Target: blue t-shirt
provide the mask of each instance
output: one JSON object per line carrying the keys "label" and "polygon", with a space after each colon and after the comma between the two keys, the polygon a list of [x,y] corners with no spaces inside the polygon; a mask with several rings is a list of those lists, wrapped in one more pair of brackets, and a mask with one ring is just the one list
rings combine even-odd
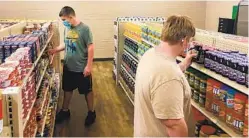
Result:
{"label": "blue t-shirt", "polygon": [[69,71],[78,72],[83,72],[85,67],[87,63],[88,55],[88,45],[92,44],[93,43],[92,34],[89,27],[86,25],[82,23],[80,23],[80,24],[70,29],[66,29],[64,35],[65,49],[65,53],[64,64],[67,68]]}

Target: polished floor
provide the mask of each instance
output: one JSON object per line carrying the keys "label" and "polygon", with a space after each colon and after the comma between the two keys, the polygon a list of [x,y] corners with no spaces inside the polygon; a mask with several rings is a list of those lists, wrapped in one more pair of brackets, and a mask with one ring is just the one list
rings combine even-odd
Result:
{"label": "polished floor", "polygon": [[[106,61],[104,62],[94,62],[93,73],[93,89],[95,93],[95,108],[97,116],[96,121],[91,127],[87,128],[84,127],[84,120],[86,116],[87,112],[87,108],[84,96],[83,95],[79,95],[77,91],[75,91],[70,105],[71,115],[71,119],[61,124],[57,124],[55,128],[55,132],[54,136],[59,137],[125,137],[129,137],[133,136],[133,114],[134,116],[133,106],[128,99],[120,87],[117,87],[114,80],[113,81],[112,72],[113,66],[112,62]],[[61,106],[61,101],[60,103],[59,109]],[[60,95],[63,95],[62,91]]]}

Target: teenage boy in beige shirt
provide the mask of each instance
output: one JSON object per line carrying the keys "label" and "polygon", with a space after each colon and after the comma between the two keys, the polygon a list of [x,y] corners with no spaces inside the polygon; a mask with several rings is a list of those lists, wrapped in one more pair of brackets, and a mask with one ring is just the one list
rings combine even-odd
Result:
{"label": "teenage boy in beige shirt", "polygon": [[183,137],[194,136],[194,124],[191,109],[191,89],[183,73],[184,70],[191,64],[191,60],[196,54],[189,52],[184,61],[179,64],[176,63],[176,57],[180,55],[188,46],[189,41],[195,34],[195,28],[192,22],[186,16],[170,16],[164,25],[162,33],[161,42],[158,46],[147,51],[142,58],[138,65],[135,87],[135,106],[134,129],[134,136],[139,137],[147,136],[148,137],[162,136],[169,137]]}

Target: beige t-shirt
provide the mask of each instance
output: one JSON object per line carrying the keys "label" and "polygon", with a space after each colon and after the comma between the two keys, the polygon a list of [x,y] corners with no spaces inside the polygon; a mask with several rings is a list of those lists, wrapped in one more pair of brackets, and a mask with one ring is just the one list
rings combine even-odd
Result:
{"label": "beige t-shirt", "polygon": [[168,136],[165,126],[161,123],[160,119],[179,119],[184,117],[189,129],[189,136],[194,136],[194,123],[191,110],[191,90],[189,85],[184,75],[179,66],[176,62],[176,59],[166,57],[156,48],[152,48],[146,52],[140,61],[137,70],[136,80],[135,87],[135,104],[134,127],[134,136],[139,137],[147,137]]}

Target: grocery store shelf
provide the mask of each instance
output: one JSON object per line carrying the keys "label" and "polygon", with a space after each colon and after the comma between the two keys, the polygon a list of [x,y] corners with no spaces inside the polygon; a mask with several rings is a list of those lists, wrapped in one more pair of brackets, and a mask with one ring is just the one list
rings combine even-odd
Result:
{"label": "grocery store shelf", "polygon": [[[123,60],[121,64],[125,67],[125,68],[128,73],[135,79],[136,74],[135,76],[135,74],[130,68]],[[127,71],[127,67],[129,70],[130,71]]]}
{"label": "grocery store shelf", "polygon": [[134,55],[130,54],[126,49],[123,51],[127,54],[134,60],[138,63],[138,60],[137,59]]}
{"label": "grocery store shelf", "polygon": [[130,37],[126,35],[124,35],[125,37],[131,40],[136,43],[140,43],[139,42]]}
{"label": "grocery store shelf", "polygon": [[[243,93],[248,95],[248,88],[246,86],[242,85],[239,84],[234,81],[229,80],[228,78],[224,77],[223,76],[216,73],[210,70],[205,68],[205,67],[196,63],[192,63],[191,66],[193,68],[202,72],[203,73],[204,73],[209,76],[227,85],[234,88],[234,89],[238,90]],[[183,61],[183,58],[181,57],[177,57],[177,60],[182,61]]]}
{"label": "grocery store shelf", "polygon": [[[127,47],[129,46],[124,45],[124,51],[132,56],[132,57],[137,63],[138,61],[138,55],[134,52]],[[136,59],[134,59],[134,58],[135,58]]]}
{"label": "grocery store shelf", "polygon": [[119,83],[121,87],[124,91],[131,103],[134,105],[134,102],[129,93],[131,93],[129,89],[125,89],[129,87],[125,86],[127,84],[121,83],[124,82],[123,80],[119,81],[119,82]]}
{"label": "grocery store shelf", "polygon": [[46,71],[48,67],[49,64],[47,63],[42,74],[38,83],[36,87],[36,93],[38,93],[40,87],[44,77],[46,73]]}
{"label": "grocery store shelf", "polygon": [[21,87],[22,89],[25,84],[26,84],[29,77],[32,73],[34,69],[37,65],[39,62],[41,58],[41,56],[42,56],[50,41],[53,35],[53,33],[51,33],[45,45],[41,51],[35,62],[33,64],[30,70],[24,79]]}
{"label": "grocery store shelf", "polygon": [[144,39],[141,40],[145,42],[148,44],[153,47],[157,46],[156,45]]}
{"label": "grocery store shelf", "polygon": [[128,75],[129,75],[131,79],[135,82],[135,80],[133,76],[131,76],[131,75],[126,69],[123,65],[121,65],[121,69],[122,67]]}
{"label": "grocery store shelf", "polygon": [[215,116],[211,113],[206,110],[206,109],[202,107],[197,103],[193,101],[195,100],[191,100],[191,102],[192,106],[196,108],[198,110],[204,115],[208,118],[215,124],[218,126],[225,132],[232,137],[243,137],[243,136],[234,132],[233,129],[232,129],[226,125],[226,123],[220,120]]}

